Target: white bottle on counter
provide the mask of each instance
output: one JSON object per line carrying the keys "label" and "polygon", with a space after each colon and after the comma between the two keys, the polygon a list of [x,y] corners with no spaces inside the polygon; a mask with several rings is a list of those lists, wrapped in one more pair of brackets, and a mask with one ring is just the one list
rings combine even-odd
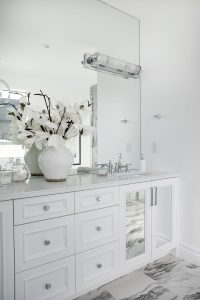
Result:
{"label": "white bottle on counter", "polygon": [[146,171],[146,162],[144,158],[143,154],[141,154],[140,161],[140,171],[141,173],[145,173]]}

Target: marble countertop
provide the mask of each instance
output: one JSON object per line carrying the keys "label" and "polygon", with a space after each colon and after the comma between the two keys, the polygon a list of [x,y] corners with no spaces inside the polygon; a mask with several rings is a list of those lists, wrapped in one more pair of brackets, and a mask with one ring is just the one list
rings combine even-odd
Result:
{"label": "marble countertop", "polygon": [[43,177],[37,178],[38,177],[28,179],[26,182],[17,183],[13,183],[7,186],[0,186],[0,201],[13,200],[23,198],[27,198],[37,196],[57,194],[67,192],[72,192],[90,189],[106,187],[120,185],[143,182],[162,179],[171,178],[181,176],[177,173],[157,172],[153,172],[137,176],[132,174],[127,173],[127,175],[120,176],[109,174],[106,176],[99,176],[95,174],[69,175],[65,182],[47,182]]}

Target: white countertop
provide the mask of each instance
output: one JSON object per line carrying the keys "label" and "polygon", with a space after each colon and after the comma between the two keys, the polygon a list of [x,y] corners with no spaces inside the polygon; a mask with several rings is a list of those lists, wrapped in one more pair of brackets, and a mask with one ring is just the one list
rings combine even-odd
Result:
{"label": "white countertop", "polygon": [[127,173],[127,176],[118,177],[110,174],[106,176],[98,176],[94,174],[74,175],[68,176],[66,182],[47,182],[43,177],[37,178],[38,177],[29,179],[25,182],[16,183],[6,186],[0,186],[0,201],[12,200],[16,199],[32,197],[37,196],[57,194],[67,192],[73,192],[83,190],[113,186],[120,185],[150,181],[169,178],[178,177],[181,175],[177,173],[157,172],[152,172],[145,175],[141,175],[137,176]]}

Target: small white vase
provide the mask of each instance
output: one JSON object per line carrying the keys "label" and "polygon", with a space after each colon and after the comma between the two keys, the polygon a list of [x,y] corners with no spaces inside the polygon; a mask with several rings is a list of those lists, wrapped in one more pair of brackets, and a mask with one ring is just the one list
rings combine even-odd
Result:
{"label": "small white vase", "polygon": [[41,176],[43,175],[41,170],[39,166],[38,159],[39,155],[41,152],[41,150],[38,150],[35,145],[35,143],[34,143],[29,150],[27,150],[24,156],[24,160],[32,176]]}
{"label": "small white vase", "polygon": [[43,150],[40,154],[38,158],[39,165],[47,181],[51,181],[55,182],[60,181],[65,181],[73,164],[73,158],[72,154],[65,146],[64,142],[61,137],[56,135],[52,135],[48,142],[48,147]]}

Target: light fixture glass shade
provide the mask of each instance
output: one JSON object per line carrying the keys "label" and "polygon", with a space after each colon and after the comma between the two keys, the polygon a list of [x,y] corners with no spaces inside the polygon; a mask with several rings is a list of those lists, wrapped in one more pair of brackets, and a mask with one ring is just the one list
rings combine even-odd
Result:
{"label": "light fixture glass shade", "polygon": [[141,71],[141,66],[137,65],[127,62],[96,52],[96,53],[92,54],[86,53],[84,55],[83,66],[86,68],[106,73],[125,78],[125,79],[132,78],[138,78]]}
{"label": "light fixture glass shade", "polygon": [[0,78],[0,83],[1,83],[6,87],[6,91],[8,94],[8,96],[6,98],[2,97],[3,93],[4,92],[0,90],[0,98],[1,98],[8,101],[8,100],[10,97],[10,88],[7,82],[4,80]]}

